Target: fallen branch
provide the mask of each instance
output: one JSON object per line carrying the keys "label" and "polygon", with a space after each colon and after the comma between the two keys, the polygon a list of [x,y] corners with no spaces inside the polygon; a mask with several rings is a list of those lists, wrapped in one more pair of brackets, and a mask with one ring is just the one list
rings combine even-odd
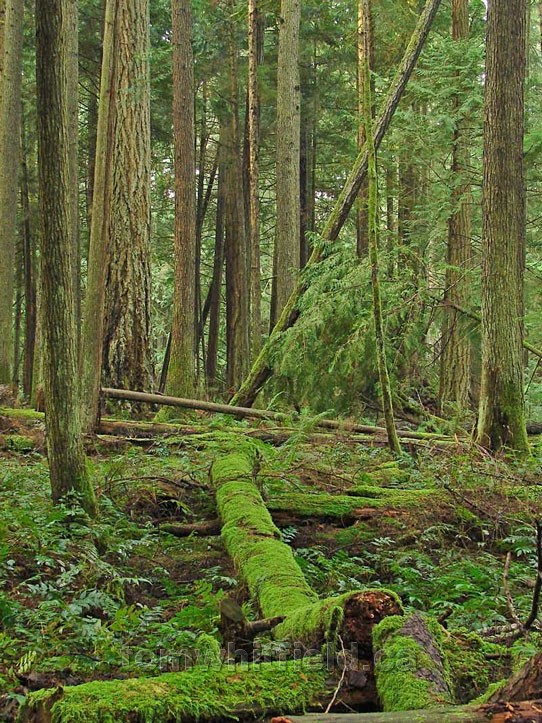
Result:
{"label": "fallen branch", "polygon": [[[273,411],[242,407],[199,400],[187,399],[134,391],[106,388],[102,388],[102,394],[107,398],[132,401],[216,413],[224,414],[241,417],[268,420],[278,422],[290,422],[294,419],[299,419],[299,415]],[[354,433],[386,435],[386,428],[355,423],[351,424],[329,419],[316,419],[315,425],[323,428]],[[401,438],[414,440],[433,441],[453,441],[452,437],[440,434],[406,431],[402,430],[398,433]]]}

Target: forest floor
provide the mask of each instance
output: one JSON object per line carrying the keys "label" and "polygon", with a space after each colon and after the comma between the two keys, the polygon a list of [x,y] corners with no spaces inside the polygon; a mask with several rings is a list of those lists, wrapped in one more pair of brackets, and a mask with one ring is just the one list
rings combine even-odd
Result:
{"label": "forest floor", "polygon": [[[102,435],[88,440],[89,461],[100,499],[100,516],[92,522],[74,507],[52,507],[43,441],[43,420],[33,412],[0,410],[0,720],[11,720],[28,691],[101,679],[147,676],[182,668],[189,653],[211,637],[219,639],[220,600],[231,596],[252,620],[259,618],[217,535],[196,534],[180,539],[161,526],[212,521],[217,515],[209,475],[210,466],[219,456],[236,449],[246,434],[258,430],[271,440],[277,428],[259,427],[220,416],[192,415],[181,422],[183,430],[158,436],[117,427],[115,436]],[[533,457],[523,465],[493,459],[463,445],[414,447],[397,463],[379,442],[353,443],[347,432],[329,435],[315,443],[304,428],[279,445],[254,439],[258,452],[257,480],[264,499],[312,588],[323,595],[380,586],[394,590],[409,610],[429,611],[453,630],[474,631],[511,622],[503,578],[507,553],[512,553],[508,574],[509,590],[522,620],[530,610],[536,573],[536,520],[542,518],[542,445],[533,439]],[[520,639],[464,692],[465,701],[483,693],[485,688],[542,647],[542,635],[535,633]],[[261,648],[272,658],[277,644],[264,636]]]}

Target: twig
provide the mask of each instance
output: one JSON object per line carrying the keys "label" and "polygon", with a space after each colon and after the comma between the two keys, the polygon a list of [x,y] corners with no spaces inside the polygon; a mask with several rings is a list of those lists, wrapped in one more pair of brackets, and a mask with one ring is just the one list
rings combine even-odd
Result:
{"label": "twig", "polygon": [[508,608],[512,621],[516,624],[521,625],[521,621],[517,613],[512,596],[509,589],[508,580],[508,575],[511,561],[512,553],[509,551],[507,554],[503,574],[503,587],[507,603]]}
{"label": "twig", "polygon": [[344,661],[341,676],[338,683],[333,696],[325,711],[325,714],[328,714],[332,708],[342,687],[346,674],[348,664],[348,660],[346,654],[343,641],[339,634],[338,638],[340,642]]}
{"label": "twig", "polygon": [[537,619],[539,609],[541,590],[542,592],[542,523],[540,520],[536,522],[537,534],[537,576],[533,596],[531,612],[524,625],[524,630],[530,630]]}

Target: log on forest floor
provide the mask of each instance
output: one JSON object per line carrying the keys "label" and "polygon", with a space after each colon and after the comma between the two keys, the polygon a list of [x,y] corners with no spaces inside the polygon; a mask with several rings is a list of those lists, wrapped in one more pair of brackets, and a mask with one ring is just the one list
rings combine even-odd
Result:
{"label": "log on forest floor", "polygon": [[498,687],[488,698],[488,702],[511,701],[518,701],[537,698],[542,698],[542,653],[538,653],[530,659],[507,681],[503,685]]}
{"label": "log on forest floor", "polygon": [[487,704],[478,706],[472,705],[403,712],[344,714],[329,714],[311,713],[299,716],[292,716],[282,717],[271,719],[276,723],[542,723],[542,700],[533,700],[514,703],[505,703]]}

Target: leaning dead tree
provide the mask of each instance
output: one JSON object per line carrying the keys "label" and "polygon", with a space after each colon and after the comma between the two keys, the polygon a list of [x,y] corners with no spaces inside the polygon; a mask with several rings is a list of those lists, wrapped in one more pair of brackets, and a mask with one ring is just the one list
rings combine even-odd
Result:
{"label": "leaning dead tree", "polygon": [[[427,0],[425,7],[419,19],[394,80],[389,91],[381,114],[374,129],[374,146],[378,149],[389,127],[426,40],[442,0]],[[257,358],[246,380],[232,399],[232,405],[251,406],[260,390],[273,373],[270,364],[270,354],[280,334],[295,324],[299,315],[298,303],[306,288],[305,281],[302,277],[297,282],[272,332]],[[321,234],[322,242],[315,247],[306,266],[311,266],[321,261],[326,255],[326,245],[336,240],[358,196],[362,183],[367,177],[369,154],[366,144],[356,160],[344,187]]]}

